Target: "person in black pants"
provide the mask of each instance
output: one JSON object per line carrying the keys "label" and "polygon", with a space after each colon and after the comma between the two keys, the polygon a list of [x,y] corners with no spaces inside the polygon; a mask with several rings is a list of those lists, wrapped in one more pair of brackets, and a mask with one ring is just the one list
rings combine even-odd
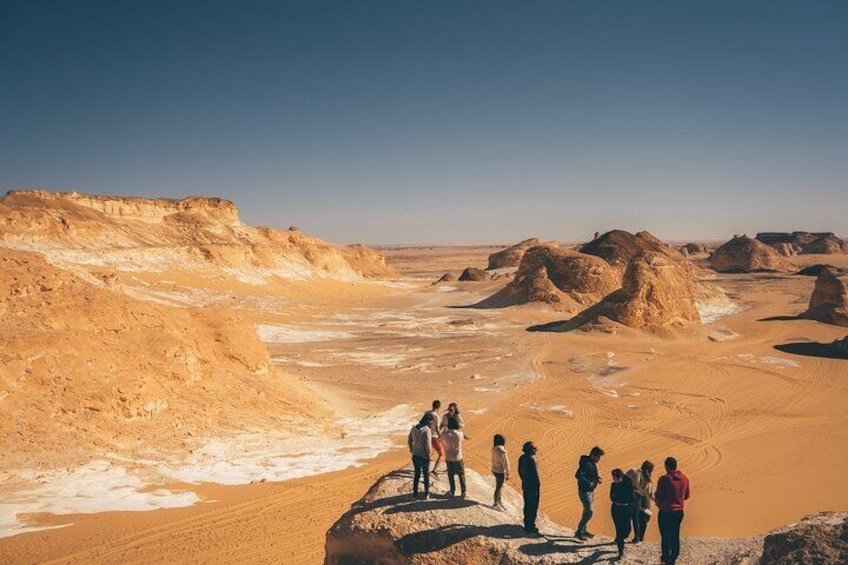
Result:
{"label": "person in black pants", "polygon": [[519,459],[518,467],[520,476],[522,483],[522,490],[524,502],[524,530],[529,533],[539,534],[536,525],[540,496],[540,481],[535,456],[537,452],[537,448],[533,442],[527,441],[523,446],[523,454]]}
{"label": "person in black pants", "polygon": [[635,496],[633,486],[631,480],[619,469],[614,469],[612,472],[613,481],[610,487],[610,498],[612,502],[611,511],[616,533],[615,542],[618,549],[618,559],[623,558],[626,538],[630,535],[632,512]]}
{"label": "person in black pants", "polygon": [[689,479],[683,472],[679,470],[677,460],[669,456],[665,461],[666,474],[658,480],[655,497],[659,511],[658,521],[661,537],[661,547],[662,555],[661,562],[665,565],[675,565],[680,552],[680,534],[681,524],[684,518],[685,501],[689,499],[690,495]]}

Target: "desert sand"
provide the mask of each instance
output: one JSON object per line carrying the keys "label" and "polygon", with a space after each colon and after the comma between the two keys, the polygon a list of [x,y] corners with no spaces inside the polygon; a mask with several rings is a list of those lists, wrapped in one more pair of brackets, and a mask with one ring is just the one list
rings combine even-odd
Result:
{"label": "desert sand", "polygon": [[[492,433],[503,433],[514,465],[524,440],[537,441],[543,488],[541,511],[573,528],[580,513],[573,473],[579,456],[598,444],[608,452],[599,465],[605,479],[613,467],[632,468],[647,458],[657,463],[674,454],[693,483],[683,531],[685,536],[754,536],[818,511],[848,509],[848,411],[848,360],[803,355],[805,344],[829,343],[846,335],[844,328],[796,317],[805,311],[816,278],[779,273],[709,274],[732,300],[733,308],[700,314],[709,331],[668,337],[621,327],[614,332],[527,332],[529,326],[560,321],[569,316],[537,304],[498,309],[469,308],[502,289],[509,280],[431,284],[446,272],[460,273],[466,266],[486,267],[488,255],[507,246],[383,248],[389,268],[379,279],[347,276],[278,281],[271,276],[262,284],[168,269],[116,271],[120,294],[159,308],[223,308],[252,323],[267,350],[277,384],[269,390],[249,383],[223,390],[208,410],[225,414],[224,423],[211,420],[202,430],[207,436],[250,410],[250,394],[255,394],[263,415],[277,406],[289,419],[251,418],[251,425],[216,444],[197,444],[171,430],[178,418],[155,432],[169,448],[168,471],[151,475],[155,456],[126,439],[126,462],[116,456],[102,464],[103,450],[121,447],[97,441],[74,453],[6,454],[6,461],[35,470],[25,490],[21,473],[5,473],[0,484],[0,506],[8,527],[0,542],[0,563],[134,563],[167,562],[321,563],[326,530],[381,476],[407,463],[405,433],[435,397],[460,404],[467,426],[466,466],[486,475]],[[105,483],[74,491],[71,478],[85,482],[78,469],[87,464],[91,474],[123,472],[150,479],[115,492]],[[806,255],[792,258],[799,267],[823,262],[848,267],[848,255]],[[592,530],[611,533],[605,490],[602,486]],[[115,253],[108,264],[73,263],[75,276],[115,269]],[[107,502],[123,493],[142,499],[137,509]],[[53,263],[69,269],[69,252]],[[272,422],[288,422],[288,429],[271,429]],[[657,539],[654,522],[647,537]],[[143,494],[166,493],[151,500]]]}

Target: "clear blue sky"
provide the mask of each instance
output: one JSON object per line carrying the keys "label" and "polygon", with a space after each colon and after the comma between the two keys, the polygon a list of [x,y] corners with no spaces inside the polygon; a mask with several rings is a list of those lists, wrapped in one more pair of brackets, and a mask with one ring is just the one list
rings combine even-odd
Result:
{"label": "clear blue sky", "polygon": [[0,0],[0,189],[42,188],[109,194],[175,197],[210,194],[235,200],[247,223],[285,227],[296,224],[306,233],[337,242],[393,243],[508,242],[531,236],[576,241],[610,228],[647,229],[666,239],[725,238],[736,232],[802,229],[848,233],[848,1],[512,1],[321,1],[283,2],[156,0]]}

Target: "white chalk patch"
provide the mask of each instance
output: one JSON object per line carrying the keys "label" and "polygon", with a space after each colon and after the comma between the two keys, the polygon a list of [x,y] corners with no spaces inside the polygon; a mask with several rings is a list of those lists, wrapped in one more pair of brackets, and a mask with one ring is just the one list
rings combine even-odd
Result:
{"label": "white chalk patch", "polygon": [[257,324],[256,328],[261,340],[266,343],[303,343],[325,341],[350,338],[354,337],[354,334],[349,332],[342,332],[310,330],[304,330],[291,326],[275,324]]}
{"label": "white chalk patch", "polygon": [[481,415],[485,414],[488,410],[487,408],[479,408],[481,409],[477,409],[469,410],[470,413],[477,415]]}
{"label": "white chalk patch", "polygon": [[370,365],[386,367],[397,367],[403,364],[407,360],[407,356],[396,354],[391,354],[371,352],[341,352],[331,354],[332,359],[342,360],[349,363]]}
{"label": "white chalk patch", "polygon": [[457,287],[445,286],[442,286],[438,287],[437,292],[443,293],[452,292],[458,290],[458,288]]}
{"label": "white chalk patch", "polygon": [[758,357],[752,354],[738,354],[737,357],[747,361],[757,363],[757,362],[766,364],[775,365],[781,368],[788,367],[800,367],[799,363],[793,360],[772,356],[764,356]]}
{"label": "white chalk patch", "polygon": [[34,527],[26,523],[26,515],[34,513],[69,514],[114,511],[136,511],[155,510],[161,508],[190,506],[200,500],[194,492],[177,493],[166,489],[145,490],[149,483],[142,479],[139,474],[150,480],[154,477],[147,471],[134,472],[106,461],[97,460],[76,469],[44,472],[26,471],[14,471],[7,473],[4,482],[15,483],[19,482],[28,486],[17,490],[10,496],[5,496],[0,504],[0,537],[6,537],[47,528]]}
{"label": "white chalk patch", "polygon": [[696,309],[698,310],[702,324],[706,325],[711,324],[722,318],[741,312],[744,308],[730,300],[726,298],[696,303]]}

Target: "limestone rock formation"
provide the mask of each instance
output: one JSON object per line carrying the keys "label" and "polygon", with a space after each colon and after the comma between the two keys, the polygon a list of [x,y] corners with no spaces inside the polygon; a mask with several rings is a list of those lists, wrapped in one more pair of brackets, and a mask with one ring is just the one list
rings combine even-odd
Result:
{"label": "limestone rock formation", "polygon": [[821,236],[803,247],[800,254],[833,254],[848,253],[848,242],[837,237],[832,232]]}
{"label": "limestone rock formation", "polygon": [[491,275],[484,270],[478,268],[472,267],[467,267],[460,276],[458,280],[461,281],[465,281],[480,282],[487,281],[491,279]]}
{"label": "limestone rock formation", "polygon": [[447,272],[434,283],[432,284],[438,285],[436,284],[445,283],[455,282],[457,281],[457,277],[451,273]]}
{"label": "limestone rock formation", "polygon": [[[491,508],[494,481],[467,467],[468,498],[447,498],[442,481],[434,484],[435,495],[428,500],[414,500],[411,496],[411,472],[408,468],[385,475],[328,530],[325,543],[325,565],[375,564],[382,565],[418,564],[437,565],[471,564],[512,565],[586,563],[602,563],[617,556],[613,540],[600,535],[584,545],[573,538],[573,531],[554,523],[542,514],[537,522],[542,536],[527,535],[522,529],[522,498],[514,489],[507,485],[503,490],[504,512]],[[762,550],[762,538],[687,538],[682,546],[680,562],[690,565],[705,565],[750,563]],[[658,562],[659,548],[655,541],[627,545],[623,563],[646,565]]]}
{"label": "limestone rock formation", "polygon": [[848,253],[848,242],[841,239],[831,232],[816,232],[797,231],[793,232],[769,232],[757,233],[756,239],[770,245],[777,247],[784,244],[788,245],[796,252],[803,254],[823,254]]}
{"label": "limestone rock formation", "polygon": [[709,252],[706,246],[702,244],[694,243],[687,243],[680,248],[681,253],[685,252],[690,255],[703,254]]}
{"label": "limestone rock formation", "polygon": [[838,267],[828,264],[816,264],[801,269],[794,274],[804,276],[813,276],[817,277],[825,270],[829,270],[841,275],[848,274],[848,269]]}
{"label": "limestone rock formation", "polygon": [[792,263],[782,256],[772,247],[758,240],[742,235],[733,238],[715,250],[710,258],[710,265],[716,271],[726,273],[742,273],[768,271],[773,272],[785,272],[794,271],[795,267]]}
{"label": "limestone rock formation", "polygon": [[848,276],[840,275],[835,271],[830,269],[823,269],[816,280],[814,289],[809,304],[808,310],[801,315],[803,317],[841,326],[848,326]]}
{"label": "limestone rock formation", "polygon": [[782,257],[791,257],[797,255],[797,250],[792,244],[788,243],[779,243],[771,245]]}
{"label": "limestone rock formation", "polygon": [[765,537],[762,554],[759,565],[829,564],[848,563],[848,513],[824,513],[806,517],[800,522],[771,533]]}
{"label": "limestone rock formation", "polygon": [[544,245],[531,248],[526,251],[513,280],[503,289],[479,305],[485,307],[502,307],[533,302],[540,302],[550,304],[562,310],[575,311],[594,303],[619,286],[619,275],[601,258],[571,250],[565,250],[553,245]]}
{"label": "limestone rock formation", "polygon": [[584,311],[568,323],[573,328],[614,322],[630,328],[651,330],[700,323],[700,316],[696,306],[696,297],[694,281],[690,273],[677,262],[662,254],[648,252],[636,256],[627,267],[621,288],[605,297],[600,303]]}
{"label": "limestone rock formation", "polygon": [[501,251],[491,254],[488,259],[488,270],[496,269],[518,267],[525,252],[527,249],[543,244],[538,238],[528,239]]}
{"label": "limestone rock formation", "polygon": [[281,417],[302,415],[317,405],[301,385],[277,374],[252,324],[239,314],[217,308],[171,308],[133,298],[49,265],[40,254],[0,248],[0,396],[3,400],[0,429],[6,448],[0,454],[0,466],[11,468],[28,457],[42,457],[45,452],[73,457],[73,450],[97,449],[121,452],[179,447],[188,430],[193,434],[279,425]]}
{"label": "limestone rock formation", "polygon": [[643,231],[634,234],[621,230],[614,230],[604,234],[579,248],[582,253],[593,255],[603,258],[612,266],[623,268],[636,256],[644,252],[652,252],[659,253],[678,260],[683,260],[681,253],[666,244],[647,231]]}
{"label": "limestone rock formation", "polygon": [[38,190],[34,191],[12,191],[0,199],[0,247],[42,252],[52,264],[68,267],[79,266],[99,266],[128,271],[156,271],[175,270],[190,271],[212,277],[227,275],[251,284],[261,284],[271,277],[290,279],[306,279],[314,277],[353,279],[365,276],[388,276],[392,274],[381,253],[361,246],[335,246],[304,235],[297,230],[279,230],[251,227],[240,222],[235,204],[223,199],[194,197],[177,200],[85,195],[77,193],[57,193]]}

